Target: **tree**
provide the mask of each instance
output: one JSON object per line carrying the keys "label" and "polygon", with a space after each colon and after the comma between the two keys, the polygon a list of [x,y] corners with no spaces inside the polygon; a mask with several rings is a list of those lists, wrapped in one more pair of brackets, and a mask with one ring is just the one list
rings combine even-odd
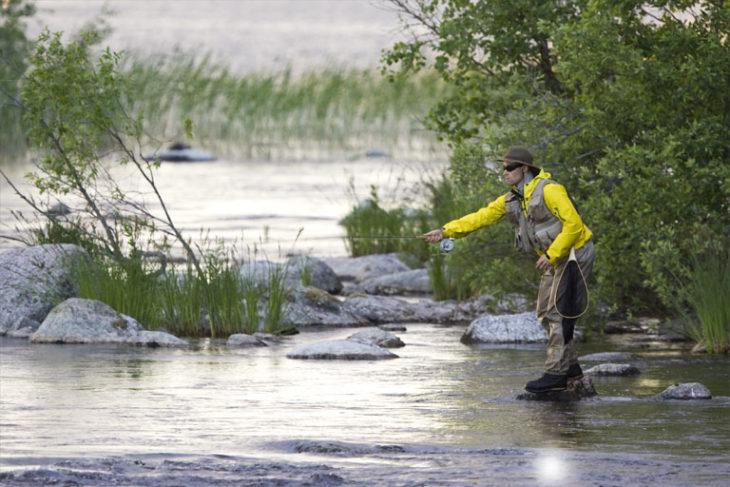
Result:
{"label": "tree", "polygon": [[673,308],[693,256],[727,244],[730,221],[730,95],[730,6],[727,2],[673,1],[544,0],[540,1],[393,0],[413,38],[397,44],[383,55],[383,67],[392,76],[403,76],[433,66],[456,89],[429,115],[433,127],[451,143],[472,142],[497,155],[511,144],[529,145],[560,182],[568,184],[597,240],[599,255],[595,270],[605,299],[618,307],[640,311]]}

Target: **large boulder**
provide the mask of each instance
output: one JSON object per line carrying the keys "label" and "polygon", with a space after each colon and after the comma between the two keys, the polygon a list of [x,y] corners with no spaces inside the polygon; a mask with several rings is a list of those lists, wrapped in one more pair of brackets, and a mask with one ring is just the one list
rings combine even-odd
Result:
{"label": "large boulder", "polygon": [[277,272],[285,282],[286,280],[285,271],[282,264],[264,260],[247,261],[239,267],[239,275],[245,280],[250,281],[262,288],[268,288],[271,279]]}
{"label": "large boulder", "polygon": [[41,323],[29,318],[25,317],[20,317],[12,326],[8,328],[7,333],[6,333],[8,337],[19,338],[27,338],[31,335],[40,327]]}
{"label": "large boulder", "polygon": [[75,260],[85,253],[79,246],[68,244],[49,244],[8,250],[0,254],[0,335],[4,335],[24,317],[40,323],[55,304],[73,295],[74,287],[71,281],[72,267]]}
{"label": "large boulder", "polygon": [[376,277],[401,272],[408,271],[409,267],[402,262],[397,256],[397,254],[392,253],[390,254],[377,254],[351,258],[349,257],[340,257],[323,259],[343,281],[352,281],[361,282]]}
{"label": "large boulder", "polygon": [[34,343],[113,343],[156,346],[187,346],[187,342],[165,332],[144,330],[140,324],[132,318],[121,314],[102,302],[88,299],[70,298],[52,309],[36,332],[30,336],[30,341]]}
{"label": "large boulder", "polygon": [[694,383],[686,383],[674,384],[655,397],[656,399],[665,400],[684,400],[707,399],[713,398],[710,391],[707,387],[700,383]]}
{"label": "large boulder", "polygon": [[468,344],[477,343],[530,343],[547,341],[547,334],[533,312],[529,312],[512,315],[484,315],[478,318],[471,323],[461,338],[462,343]]}
{"label": "large boulder", "polygon": [[432,289],[427,269],[414,269],[380,276],[367,279],[362,282],[352,290],[361,290],[368,294],[387,295],[397,295],[430,294]]}
{"label": "large boulder", "polygon": [[375,360],[397,358],[397,356],[391,352],[375,345],[361,343],[350,340],[330,340],[305,345],[298,348],[287,354],[287,358],[298,359],[361,360]]}
{"label": "large boulder", "polygon": [[386,348],[397,348],[405,346],[405,343],[398,337],[392,333],[378,328],[373,328],[360,331],[348,337],[347,340],[355,341],[361,343],[370,344]]}
{"label": "large boulder", "polygon": [[367,320],[345,308],[344,304],[338,298],[319,288],[309,287],[295,291],[290,297],[290,301],[285,304],[283,324],[296,327],[319,326],[335,326],[339,327],[360,326],[368,324]]}
{"label": "large boulder", "polygon": [[566,390],[560,391],[552,391],[538,394],[534,393],[526,392],[521,393],[516,396],[516,400],[539,401],[566,402],[571,402],[578,401],[582,399],[589,398],[597,395],[591,379],[585,376],[580,379],[569,381]]}
{"label": "large boulder", "polygon": [[341,292],[343,287],[340,279],[330,266],[320,259],[307,256],[296,256],[289,259],[286,264],[286,275],[287,283],[291,288],[304,287],[315,287],[326,291],[332,294],[337,294]]}
{"label": "large boulder", "polygon": [[597,376],[627,376],[636,375],[640,373],[638,368],[630,364],[604,363],[595,366],[589,369],[584,373]]}

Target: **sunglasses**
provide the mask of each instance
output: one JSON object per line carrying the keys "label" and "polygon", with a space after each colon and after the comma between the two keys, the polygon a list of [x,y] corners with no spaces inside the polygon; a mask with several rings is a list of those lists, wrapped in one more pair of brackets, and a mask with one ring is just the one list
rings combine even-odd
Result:
{"label": "sunglasses", "polygon": [[523,166],[523,164],[517,162],[513,162],[505,165],[503,165],[503,170],[505,170],[509,172],[511,172]]}

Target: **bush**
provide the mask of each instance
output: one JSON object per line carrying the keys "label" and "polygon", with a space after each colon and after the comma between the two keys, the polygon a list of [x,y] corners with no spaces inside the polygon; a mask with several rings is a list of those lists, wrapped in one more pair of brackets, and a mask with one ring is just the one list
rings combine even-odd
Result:
{"label": "bush", "polygon": [[714,353],[727,353],[730,349],[730,284],[730,254],[726,248],[717,252],[713,252],[700,259],[695,260],[686,289],[690,304],[696,317],[695,324],[689,328],[692,336],[699,342],[705,345],[708,351]]}

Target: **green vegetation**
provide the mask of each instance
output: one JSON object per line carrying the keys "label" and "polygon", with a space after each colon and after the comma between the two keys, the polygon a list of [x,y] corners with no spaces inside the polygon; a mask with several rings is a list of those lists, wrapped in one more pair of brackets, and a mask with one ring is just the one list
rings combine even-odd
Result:
{"label": "green vegetation", "polygon": [[376,71],[323,71],[294,74],[288,71],[280,73],[238,75],[223,66],[213,64],[206,58],[178,57],[129,62],[124,71],[134,88],[134,106],[142,115],[147,131],[162,140],[181,137],[184,118],[196,120],[197,137],[208,145],[246,157],[331,157],[333,153],[361,155],[373,146],[397,153],[429,155],[440,147],[434,137],[424,130],[421,120],[429,109],[445,94],[446,86],[434,72],[427,72],[413,78],[390,83]]}
{"label": "green vegetation", "polygon": [[[596,237],[598,256],[595,268],[600,299],[616,311],[635,313],[671,313],[681,290],[675,278],[689,279],[689,261],[726,236],[730,223],[730,90],[723,89],[730,78],[730,5],[726,2],[675,2],[549,1],[529,2],[425,0],[394,3],[408,23],[417,26],[410,41],[399,42],[383,56],[384,70],[396,80],[430,68],[438,71],[453,90],[431,111],[429,122],[455,149],[450,176],[455,194],[485,202],[500,192],[478,186],[486,179],[470,165],[463,166],[459,150],[483,151],[487,157],[497,159],[510,145],[527,145],[557,180],[567,186]],[[463,266],[457,253],[447,259],[448,266],[462,266],[450,274],[466,281],[474,292],[493,284],[490,274],[501,275],[500,281],[519,285],[532,277],[516,262],[485,259],[479,242],[502,243],[505,238],[481,230],[456,246],[472,248]],[[445,222],[445,215],[439,215],[435,227]],[[496,178],[488,174],[486,180],[496,184]]]}
{"label": "green vegetation", "polygon": [[[240,276],[240,262],[232,256],[221,256],[217,252],[205,256],[206,274],[202,279],[189,264],[182,268],[158,269],[139,256],[126,260],[123,264],[96,256],[81,261],[75,268],[74,279],[79,297],[102,301],[121,313],[134,317],[145,327],[151,329],[162,328],[176,335],[196,337],[205,336],[224,338],[235,333],[254,333],[265,323],[263,330],[272,333],[279,331],[283,310],[287,295],[281,268],[272,265],[269,278],[258,281],[251,276]],[[266,314],[263,318],[259,316],[259,303],[266,301]]]}
{"label": "green vegetation", "polygon": [[686,288],[687,297],[696,317],[696,323],[690,330],[694,338],[705,346],[710,353],[726,353],[730,351],[730,290],[730,254],[726,248],[712,253],[701,259],[697,259],[691,271],[689,283]]}

